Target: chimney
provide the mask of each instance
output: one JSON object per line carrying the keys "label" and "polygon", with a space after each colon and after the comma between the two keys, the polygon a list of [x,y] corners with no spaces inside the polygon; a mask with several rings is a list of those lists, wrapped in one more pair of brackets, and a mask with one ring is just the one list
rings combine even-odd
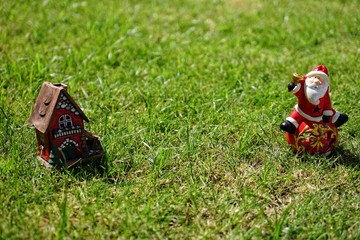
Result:
{"label": "chimney", "polygon": [[67,85],[60,83],[51,84],[53,85],[53,86],[64,89],[66,92],[67,90]]}

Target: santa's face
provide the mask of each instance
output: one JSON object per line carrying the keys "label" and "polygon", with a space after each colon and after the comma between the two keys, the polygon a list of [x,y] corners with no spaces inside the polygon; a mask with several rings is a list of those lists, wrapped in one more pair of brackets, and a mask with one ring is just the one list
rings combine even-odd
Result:
{"label": "santa's face", "polygon": [[318,105],[320,101],[320,98],[324,97],[325,94],[328,89],[329,85],[328,82],[322,79],[321,76],[314,76],[310,77],[307,77],[305,81],[305,93],[306,97],[309,101],[311,103],[315,105]]}

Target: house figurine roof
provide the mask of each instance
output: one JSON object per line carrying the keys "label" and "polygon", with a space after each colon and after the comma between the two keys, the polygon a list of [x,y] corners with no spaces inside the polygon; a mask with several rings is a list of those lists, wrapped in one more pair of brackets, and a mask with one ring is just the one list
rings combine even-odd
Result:
{"label": "house figurine roof", "polygon": [[43,133],[44,133],[48,130],[53,114],[56,110],[56,106],[59,100],[59,98],[62,94],[67,97],[67,98],[71,103],[82,118],[85,121],[89,122],[89,120],[81,109],[71,97],[67,92],[67,86],[63,84],[53,84],[48,82],[44,82],[42,86],[31,115],[27,123],[28,125],[33,126],[38,130]]}

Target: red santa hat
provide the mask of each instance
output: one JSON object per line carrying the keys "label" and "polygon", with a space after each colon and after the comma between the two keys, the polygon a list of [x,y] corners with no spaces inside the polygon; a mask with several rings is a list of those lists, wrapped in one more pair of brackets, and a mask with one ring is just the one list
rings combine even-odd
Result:
{"label": "red santa hat", "polygon": [[321,65],[317,66],[316,66],[313,70],[306,74],[306,77],[320,76],[324,81],[329,81],[329,76],[328,71],[326,67],[327,66]]}

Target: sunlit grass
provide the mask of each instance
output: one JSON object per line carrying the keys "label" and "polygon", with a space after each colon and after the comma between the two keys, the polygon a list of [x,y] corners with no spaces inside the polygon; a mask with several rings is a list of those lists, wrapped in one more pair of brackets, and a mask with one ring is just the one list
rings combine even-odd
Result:
{"label": "sunlit grass", "polygon": [[[0,9],[0,201],[0,239],[67,238],[74,239],[125,238],[173,238],[177,239],[198,238],[271,238],[304,239],[325,238],[334,239],[343,238],[356,239],[360,237],[359,212],[360,163],[359,90],[359,1],[165,1],[2,1]],[[35,131],[25,125],[43,81],[60,82],[68,85],[71,96],[76,100],[91,121],[85,127],[101,137],[107,157],[99,167],[93,164],[57,171],[47,171],[36,159]],[[330,71],[333,107],[351,117],[339,133],[339,144],[330,158],[293,155],[279,126],[291,111],[296,100],[287,90],[286,86],[293,72],[306,73],[318,64],[325,64]]]}

